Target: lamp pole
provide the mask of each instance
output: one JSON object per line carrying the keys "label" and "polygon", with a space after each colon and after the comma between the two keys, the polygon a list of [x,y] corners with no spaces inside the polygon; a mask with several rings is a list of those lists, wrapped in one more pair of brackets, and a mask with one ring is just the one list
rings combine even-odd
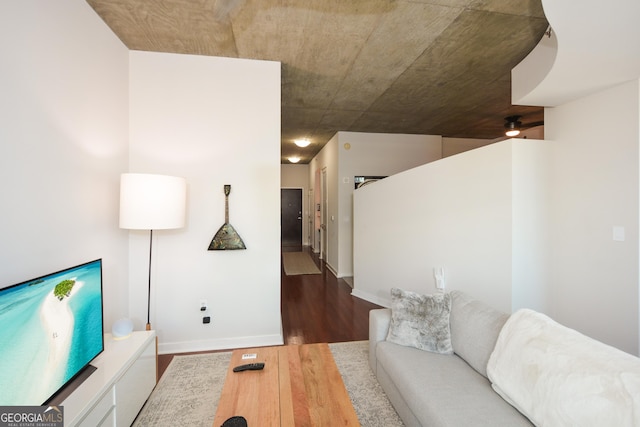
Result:
{"label": "lamp pole", "polygon": [[152,251],[152,247],[153,231],[154,230],[150,229],[150,234],[149,257],[149,268],[148,279],[147,312],[147,317],[146,330],[151,330],[150,317],[150,304],[151,282],[151,273]]}

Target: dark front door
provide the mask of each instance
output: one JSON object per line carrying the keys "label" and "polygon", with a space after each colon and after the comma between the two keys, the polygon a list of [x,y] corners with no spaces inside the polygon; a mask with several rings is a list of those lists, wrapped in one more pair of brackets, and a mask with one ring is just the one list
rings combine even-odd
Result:
{"label": "dark front door", "polygon": [[302,245],[302,189],[281,189],[281,244],[284,246],[295,246]]}

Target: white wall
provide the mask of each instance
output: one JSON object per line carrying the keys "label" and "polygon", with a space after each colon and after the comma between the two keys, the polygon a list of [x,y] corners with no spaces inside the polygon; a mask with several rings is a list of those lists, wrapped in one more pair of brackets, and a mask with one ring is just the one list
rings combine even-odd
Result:
{"label": "white wall", "polygon": [[[632,354],[638,354],[640,329],[639,288],[640,279],[638,225],[640,218],[640,81],[634,80],[545,111],[546,141],[509,140],[429,164],[355,191],[355,295],[386,305],[390,287],[397,286],[429,293],[434,291],[433,266],[445,266],[450,289],[461,289],[505,312],[527,307],[544,312],[565,325]],[[624,229],[624,241],[614,240],[614,229]],[[393,221],[397,211],[414,212],[398,221]],[[510,160],[504,150],[509,143],[514,148]]]}
{"label": "white wall", "polygon": [[[640,141],[639,82],[635,80],[557,107],[545,109],[545,123],[547,138],[553,141],[553,152],[550,221],[550,286],[552,290],[553,316],[561,322],[631,353],[638,353],[639,315],[639,242],[638,238],[639,204],[639,148]],[[625,241],[613,241],[613,227],[624,227]]]}
{"label": "white wall", "polygon": [[[309,163],[310,184],[314,192],[314,196],[318,203],[326,207],[328,219],[332,214],[335,218],[338,212],[338,139],[336,134]],[[313,237],[313,247],[315,252],[319,252],[321,257],[334,272],[338,269],[338,240],[337,227],[332,224],[327,224],[326,232],[328,237],[329,243],[328,247],[323,248],[319,240],[320,226],[320,219],[314,224]],[[326,173],[327,184],[324,190],[326,199],[322,201],[323,195],[322,185],[317,181],[322,181],[322,174],[324,170]]]}
{"label": "white wall", "polygon": [[[512,97],[515,104],[554,107],[545,109],[545,137],[552,142],[553,148],[549,162],[548,251],[545,275],[552,315],[562,323],[633,354],[640,354],[639,265],[639,242],[638,237],[639,205],[640,86],[638,80],[640,76],[640,28],[637,24],[640,6],[636,0],[615,0],[615,4],[592,1],[584,2],[578,19],[569,3],[543,0],[546,14],[552,30],[526,58],[512,70]],[[593,23],[598,23],[599,31],[593,32]],[[617,229],[623,236],[613,238]]]}
{"label": "white wall", "polygon": [[496,142],[492,140],[480,139],[462,138],[458,138],[442,137],[442,158],[447,157],[481,147]]}
{"label": "white wall", "polygon": [[[383,134],[352,132],[338,132],[311,163],[311,181],[315,181],[314,171],[325,167],[330,178],[329,193],[329,207],[327,224],[329,240],[327,263],[338,277],[353,276],[353,243],[352,214],[354,183],[354,176],[388,176],[426,163],[442,157],[442,140],[441,136],[394,134]],[[333,154],[325,157],[324,150]]]}
{"label": "white wall", "polygon": [[103,258],[104,319],[106,330],[110,331],[113,321],[128,314],[127,276],[128,270],[127,233],[118,228],[119,174],[127,169],[128,85],[128,51],[99,18],[86,2],[71,0],[51,2],[26,0],[0,3],[0,15],[2,64],[0,71],[0,190],[3,205],[0,227],[0,288],[98,258]]}
{"label": "white wall", "polygon": [[313,192],[309,185],[309,164],[293,164],[287,165],[285,164],[281,166],[281,188],[287,188],[302,189],[302,194],[303,198],[302,203],[303,214],[302,229],[302,245],[310,245],[312,236],[311,231],[313,227],[311,226],[313,211],[312,207],[314,198]]}
{"label": "white wall", "polygon": [[[184,229],[154,232],[154,246],[151,324],[158,332],[161,353],[278,344],[282,343],[280,305],[280,63],[272,62],[145,52],[130,52],[130,128],[131,172],[158,173],[185,177],[188,184],[187,224]],[[148,245],[148,233],[132,231],[130,245],[131,314],[139,328],[145,322]],[[226,183],[232,186],[229,198],[230,221],[247,246],[247,250],[207,251],[210,241],[224,221],[224,198],[223,187]],[[199,303],[207,299],[212,323],[203,326]]]}
{"label": "white wall", "polygon": [[513,278],[524,276],[529,267],[520,265],[516,268],[512,258],[515,247],[534,244],[536,237],[530,233],[523,239],[514,237],[514,214],[524,211],[524,201],[514,196],[514,191],[527,185],[535,171],[523,172],[519,162],[526,157],[521,151],[530,154],[545,150],[546,146],[543,141],[523,140],[509,140],[453,156],[418,167],[357,190],[354,195],[354,295],[385,306],[389,304],[391,287],[397,287],[423,293],[436,293],[433,269],[444,266],[447,290],[459,289],[497,308],[510,312],[514,293]]}

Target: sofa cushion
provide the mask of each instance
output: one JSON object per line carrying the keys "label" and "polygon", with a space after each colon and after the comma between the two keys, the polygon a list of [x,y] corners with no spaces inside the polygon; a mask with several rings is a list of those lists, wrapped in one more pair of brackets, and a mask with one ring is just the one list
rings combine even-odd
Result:
{"label": "sofa cushion", "polygon": [[504,324],[508,318],[507,314],[500,312],[477,300],[473,299],[463,292],[457,291],[451,291],[452,305],[450,320],[451,337],[453,350],[478,372],[487,378],[487,363],[496,343],[499,334]]}
{"label": "sofa cushion", "polygon": [[391,292],[392,301],[391,306],[391,320],[387,340],[396,344],[413,347],[423,350],[446,354],[453,354],[449,325],[449,318],[451,306],[450,294],[421,295],[414,292],[393,288]]}
{"label": "sofa cushion", "polygon": [[455,355],[446,355],[422,351],[414,348],[396,345],[388,342],[379,342],[376,348],[379,372],[394,383],[395,388],[422,426],[449,426],[454,427],[471,425],[475,427],[484,426],[530,426],[530,422],[492,390],[489,381],[467,365],[461,358]]}

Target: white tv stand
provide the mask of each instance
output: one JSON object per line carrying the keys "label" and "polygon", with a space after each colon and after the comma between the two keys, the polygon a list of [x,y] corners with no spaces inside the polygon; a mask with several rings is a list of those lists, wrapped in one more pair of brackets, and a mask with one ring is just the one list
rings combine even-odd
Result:
{"label": "white tv stand", "polygon": [[111,334],[104,334],[105,350],[91,364],[98,368],[61,403],[64,408],[64,427],[130,426],[152,391],[156,384],[157,360],[156,331],[136,331],[128,338],[121,340],[114,340]]}

